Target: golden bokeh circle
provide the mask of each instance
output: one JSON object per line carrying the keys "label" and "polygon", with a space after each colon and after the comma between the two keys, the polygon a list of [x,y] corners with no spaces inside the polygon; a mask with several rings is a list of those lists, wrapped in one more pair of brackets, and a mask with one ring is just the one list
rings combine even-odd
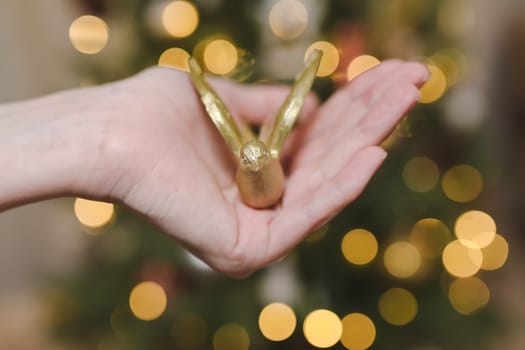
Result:
{"label": "golden bokeh circle", "polygon": [[439,169],[436,163],[432,159],[425,157],[420,156],[410,159],[403,168],[403,172],[402,174],[405,185],[411,190],[415,192],[422,193],[431,191],[435,187],[439,180]]}
{"label": "golden bokeh circle", "polygon": [[469,165],[462,164],[453,167],[446,171],[442,179],[442,188],[446,196],[455,202],[464,203],[471,201],[477,198],[483,189],[483,180],[479,171],[475,168]]}
{"label": "golden bokeh circle", "polygon": [[347,71],[347,77],[348,81],[349,81],[373,67],[380,64],[380,60],[373,56],[369,55],[360,55],[352,60],[348,66]]}
{"label": "golden bokeh circle", "polygon": [[316,76],[323,77],[328,76],[334,73],[338,67],[340,58],[338,49],[331,43],[327,41],[317,41],[310,45],[306,51],[304,58],[305,62],[313,50],[317,49],[322,51],[323,53],[318,71]]}
{"label": "golden bokeh circle", "polygon": [[282,303],[273,303],[264,307],[260,313],[258,323],[259,323],[259,327],[263,335],[268,339],[274,341],[282,341],[290,337],[293,333],[296,327],[296,317],[294,312],[290,306]]}
{"label": "golden bokeh circle", "polygon": [[165,66],[175,68],[182,71],[189,72],[188,60],[190,55],[187,51],[181,48],[173,47],[175,48],[170,48],[166,50],[160,55],[158,64],[161,66]]}
{"label": "golden bokeh circle", "polygon": [[481,269],[490,271],[499,269],[504,265],[508,257],[509,251],[509,246],[506,240],[500,234],[496,234],[492,242],[487,246],[481,249],[483,257],[483,261],[481,267]]}
{"label": "golden bokeh circle", "polygon": [[231,72],[236,66],[238,62],[238,54],[237,49],[230,41],[222,39],[218,39],[210,42],[205,47],[203,55],[204,62],[209,71],[215,74],[221,75],[225,75]]}
{"label": "golden bokeh circle", "polygon": [[434,218],[426,218],[418,221],[412,228],[410,232],[410,242],[417,247],[423,257],[428,258],[435,258],[440,257],[444,248],[451,241],[451,234],[449,229],[446,224],[439,220]]}
{"label": "golden bokeh circle", "polygon": [[488,214],[482,211],[476,210],[472,210],[464,213],[457,218],[454,228],[456,235],[462,244],[470,246],[474,248],[483,248],[489,245],[493,240],[496,234],[496,224],[493,218]]}
{"label": "golden bokeh circle", "polygon": [[150,281],[146,281],[140,283],[134,287],[129,296],[129,305],[133,314],[139,319],[149,321],[156,319],[164,313],[167,305],[167,296],[163,288],[157,283]]}
{"label": "golden bokeh circle", "polygon": [[322,309],[318,309],[308,314],[305,319],[303,325],[303,330],[306,340],[312,345],[321,348],[327,348],[336,344],[341,338],[343,327],[341,321],[337,315],[330,310]]}
{"label": "golden bokeh circle", "polygon": [[395,325],[400,326],[408,324],[416,317],[418,309],[418,304],[414,295],[406,289],[400,288],[391,288],[383,293],[379,298],[378,307],[380,313],[384,320],[389,323]]}
{"label": "golden bokeh circle", "polygon": [[469,315],[474,313],[484,307],[489,302],[490,296],[490,291],[486,284],[478,278],[474,277],[464,278],[457,279],[450,285],[448,295],[450,303],[457,312],[464,315]]}
{"label": "golden bokeh circle", "polygon": [[374,235],[370,232],[364,229],[355,229],[348,232],[343,238],[341,245],[342,252],[347,261],[353,264],[359,265],[363,265],[368,263],[376,257],[378,250],[378,244]]}
{"label": "golden bokeh circle", "polygon": [[413,276],[419,269],[421,265],[421,256],[416,246],[408,242],[394,242],[386,250],[384,254],[384,264],[388,272],[392,275],[399,278],[407,278]]}
{"label": "golden bokeh circle", "polygon": [[177,38],[183,38],[192,34],[197,28],[199,21],[199,14],[197,9],[191,2],[179,0],[177,1],[173,1],[165,6],[162,16],[162,22],[165,29],[169,34]]}
{"label": "golden bokeh circle", "polygon": [[234,323],[230,323],[222,326],[215,332],[212,341],[214,350],[248,350],[250,343],[250,338],[248,333],[245,328],[238,324]]}
{"label": "golden bokeh circle", "polygon": [[376,329],[374,324],[370,318],[363,314],[359,313],[352,313],[345,316],[342,320],[342,324],[343,330],[341,338],[341,342],[346,349],[353,350],[364,350],[369,348],[374,343],[376,336]]}
{"label": "golden bokeh circle", "polygon": [[308,20],[308,13],[306,7],[301,1],[295,0],[278,0],[271,9],[268,18],[270,27],[273,33],[279,38],[285,40],[292,40],[297,38],[302,34],[303,34],[306,28]]}
{"label": "golden bokeh circle", "polygon": [[91,200],[80,198],[76,198],[74,204],[74,210],[76,217],[80,223],[87,227],[92,228],[99,228],[109,223],[114,215],[114,204],[105,202]]}
{"label": "golden bokeh circle", "polygon": [[421,96],[418,102],[425,103],[430,103],[434,102],[440,98],[445,92],[447,87],[447,83],[445,75],[441,69],[437,65],[433,64],[427,64],[427,67],[431,75],[428,81],[422,86],[420,90]]}
{"label": "golden bokeh circle", "polygon": [[98,17],[89,15],[84,16],[80,16],[71,23],[69,30],[69,38],[74,48],[78,51],[85,54],[96,54],[103,50],[108,41],[109,35],[109,30],[105,21]]}
{"label": "golden bokeh circle", "polygon": [[480,249],[470,246],[463,245],[458,239],[449,243],[444,250],[442,256],[443,265],[450,274],[456,277],[464,278],[473,276],[480,270],[483,257]]}

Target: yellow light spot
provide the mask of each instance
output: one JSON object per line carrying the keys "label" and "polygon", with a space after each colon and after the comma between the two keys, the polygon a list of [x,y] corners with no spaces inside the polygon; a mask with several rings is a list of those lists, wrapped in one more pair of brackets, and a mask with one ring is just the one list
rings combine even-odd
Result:
{"label": "yellow light spot", "polygon": [[325,41],[317,41],[309,46],[304,57],[305,61],[310,54],[314,49],[318,49],[323,51],[323,55],[320,64],[317,74],[317,76],[322,77],[328,76],[335,72],[339,64],[339,54],[338,50],[334,45],[329,42]]}
{"label": "yellow light spot", "polygon": [[205,344],[206,340],[208,327],[206,321],[200,315],[190,312],[179,314],[174,320],[172,332],[173,339],[178,348],[187,349],[196,349],[200,348]]}
{"label": "yellow light spot", "polygon": [[172,67],[184,71],[189,72],[188,59],[190,56],[188,52],[183,49],[179,48],[169,48],[162,53],[159,59],[159,66],[165,66]]}
{"label": "yellow light spot", "polygon": [[414,295],[407,290],[402,288],[391,288],[383,293],[380,297],[378,305],[379,311],[385,321],[391,324],[399,326],[405,325],[411,322],[416,316],[418,308],[418,304]]}
{"label": "yellow light spot", "polygon": [[329,226],[330,228],[329,222],[313,232],[306,240],[306,242],[310,243],[314,243],[319,241],[324,238],[329,231]]}
{"label": "yellow light spot", "polygon": [[458,50],[452,49],[445,49],[439,51],[432,56],[431,61],[440,67],[440,68],[445,75],[448,87],[454,85],[461,79],[463,68],[465,64],[465,58],[463,54]]}
{"label": "yellow light spot", "polygon": [[290,337],[294,331],[296,326],[296,317],[294,311],[287,305],[280,303],[273,303],[266,306],[261,312],[259,316],[259,327],[263,335],[270,340],[275,341],[282,341]]}
{"label": "yellow light spot", "polygon": [[183,38],[192,34],[197,28],[199,21],[199,14],[196,8],[192,3],[185,1],[173,1],[166,6],[162,15],[162,22],[165,29],[169,34],[177,38]]}
{"label": "yellow light spot", "polygon": [[445,92],[447,85],[446,77],[441,69],[437,66],[433,64],[427,64],[427,67],[431,74],[429,80],[424,84],[420,90],[421,96],[418,102],[425,103],[431,103],[439,99]]}
{"label": "yellow light spot", "polygon": [[449,296],[449,300],[455,310],[459,313],[465,315],[469,315],[481,309],[489,302],[490,296],[490,292],[486,284],[476,277],[471,277],[469,278],[461,278],[454,281],[450,286],[448,296]]}
{"label": "yellow light spot", "polygon": [[269,15],[269,24],[272,31],[276,36],[284,40],[292,40],[298,38],[305,31],[308,20],[308,13],[306,8],[301,1],[293,0],[278,0],[272,8]]}
{"label": "yellow light spot", "polygon": [[220,75],[225,75],[231,72],[236,66],[238,62],[238,55],[236,47],[231,42],[222,39],[218,39],[210,42],[204,50],[203,58],[207,68],[211,72]]}
{"label": "yellow light spot", "polygon": [[509,248],[507,241],[500,235],[496,234],[492,242],[486,247],[482,248],[483,261],[480,269],[487,270],[496,270],[500,268],[504,265],[506,261],[508,256]]}
{"label": "yellow light spot", "polygon": [[412,276],[419,270],[421,263],[421,256],[417,248],[412,244],[408,242],[397,242],[390,245],[386,250],[384,254],[384,263],[388,272],[394,276],[400,278],[407,278]]}
{"label": "yellow light spot", "polygon": [[353,79],[367,70],[379,64],[381,62],[376,57],[369,55],[362,55],[353,59],[351,63],[348,65],[347,72],[347,77],[348,81]]}
{"label": "yellow light spot", "polygon": [[344,256],[349,262],[358,265],[363,265],[368,263],[374,259],[377,254],[378,248],[378,244],[374,235],[369,231],[362,229],[354,229],[346,234],[343,238],[341,248]]}
{"label": "yellow light spot", "polygon": [[75,214],[78,220],[84,225],[90,228],[98,228],[103,226],[109,223],[112,218],[114,214],[114,205],[111,203],[89,200],[81,198],[77,198],[74,203],[74,208]]}
{"label": "yellow light spot", "polygon": [[167,305],[167,297],[165,291],[158,283],[147,281],[139,284],[133,288],[129,298],[129,303],[132,313],[139,319],[147,321],[156,319],[162,315]]}
{"label": "yellow light spot", "polygon": [[433,189],[439,181],[439,168],[433,160],[425,157],[414,157],[405,164],[402,175],[406,186],[412,191],[420,193],[427,192]]}
{"label": "yellow light spot", "polygon": [[442,257],[443,263],[446,269],[451,275],[464,278],[473,276],[480,270],[482,262],[482,254],[480,249],[463,245],[458,239],[449,243],[444,249]]}
{"label": "yellow light spot", "polygon": [[321,348],[327,348],[333,346],[340,340],[343,329],[341,321],[337,315],[331,311],[324,309],[318,309],[307,315],[304,321],[303,330],[306,340],[314,346]]}
{"label": "yellow light spot", "polygon": [[69,34],[70,40],[74,48],[80,52],[86,54],[95,54],[103,50],[107,43],[109,35],[108,25],[99,17],[87,15],[79,17],[72,22],[69,29]]}
{"label": "yellow light spot", "polygon": [[489,245],[493,240],[496,234],[496,224],[491,216],[484,212],[476,210],[468,211],[459,216],[455,223],[455,227],[454,227],[456,235],[462,244],[476,248],[483,248]]}
{"label": "yellow light spot", "polygon": [[450,231],[446,225],[440,220],[433,218],[426,218],[417,222],[412,228],[410,234],[410,240],[418,249],[423,257],[428,258],[435,258],[440,257],[445,246],[450,242],[451,236]]}
{"label": "yellow light spot", "polygon": [[214,350],[248,350],[250,343],[250,339],[248,334],[244,327],[238,324],[234,323],[230,323],[222,326],[216,331],[213,337],[213,346]]}
{"label": "yellow light spot", "polygon": [[353,313],[345,316],[342,320],[343,332],[342,331],[341,342],[345,348],[352,350],[364,350],[370,347],[375,340],[376,334],[376,329],[374,324],[370,318],[365,315],[358,313]]}
{"label": "yellow light spot", "polygon": [[444,175],[442,181],[442,187],[446,196],[453,201],[463,203],[471,201],[478,197],[482,190],[483,184],[482,177],[478,170],[471,166],[467,165],[458,165],[449,169]]}

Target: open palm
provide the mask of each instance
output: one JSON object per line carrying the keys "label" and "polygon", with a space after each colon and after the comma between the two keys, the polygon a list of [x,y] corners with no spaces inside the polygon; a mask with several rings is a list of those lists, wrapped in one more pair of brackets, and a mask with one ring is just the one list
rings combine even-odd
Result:
{"label": "open palm", "polygon": [[[117,84],[122,91],[119,116],[110,123],[108,134],[116,155],[117,181],[108,195],[144,215],[213,267],[234,276],[242,276],[284,255],[318,226],[331,218],[359,195],[386,155],[378,145],[388,134],[404,114],[414,105],[419,95],[418,88],[428,77],[428,71],[421,64],[387,61],[363,74],[342,88],[319,108],[313,95],[308,98],[303,109],[300,124],[291,135],[283,155],[288,171],[284,196],[278,205],[270,209],[254,209],[242,203],[235,181],[235,162],[224,142],[204,111],[187,75],[159,68],[152,69]],[[250,124],[260,125],[276,114],[288,91],[287,87],[265,86],[243,86],[217,79],[210,82],[236,118]]]}

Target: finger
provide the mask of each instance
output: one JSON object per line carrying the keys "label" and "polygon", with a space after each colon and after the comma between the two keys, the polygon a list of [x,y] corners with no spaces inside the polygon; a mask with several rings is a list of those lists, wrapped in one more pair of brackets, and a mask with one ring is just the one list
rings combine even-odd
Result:
{"label": "finger", "polygon": [[321,184],[316,190],[287,206],[283,206],[281,213],[274,219],[270,227],[271,232],[268,251],[276,258],[303,240],[314,228],[332,218],[362,192],[372,176],[385,158],[386,152],[378,146],[364,148],[355,154],[343,169],[331,179]]}

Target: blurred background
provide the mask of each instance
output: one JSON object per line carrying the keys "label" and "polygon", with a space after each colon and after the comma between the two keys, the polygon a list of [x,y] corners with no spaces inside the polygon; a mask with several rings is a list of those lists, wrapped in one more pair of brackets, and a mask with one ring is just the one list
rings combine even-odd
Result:
{"label": "blurred background", "polygon": [[158,0],[1,0],[0,5],[0,103],[29,98],[69,88],[98,84],[123,78],[156,64],[187,71],[186,58],[193,54],[210,73],[244,83],[291,82],[312,48],[325,51],[314,90],[324,99],[352,78],[387,58],[423,61],[433,75],[421,91],[422,99],[384,143],[390,155],[361,197],[282,260],[244,280],[233,280],[216,273],[131,212],[111,204],[72,198],[51,200],[0,213],[0,348],[5,349],[94,349],[98,350],[143,349],[211,349],[218,350],[335,348],[356,350],[379,349],[441,350],[456,349],[525,349],[525,286],[522,230],[525,225],[525,118],[525,4],[520,0],[366,0],[269,0],[247,1],[221,0],[172,1]]}

